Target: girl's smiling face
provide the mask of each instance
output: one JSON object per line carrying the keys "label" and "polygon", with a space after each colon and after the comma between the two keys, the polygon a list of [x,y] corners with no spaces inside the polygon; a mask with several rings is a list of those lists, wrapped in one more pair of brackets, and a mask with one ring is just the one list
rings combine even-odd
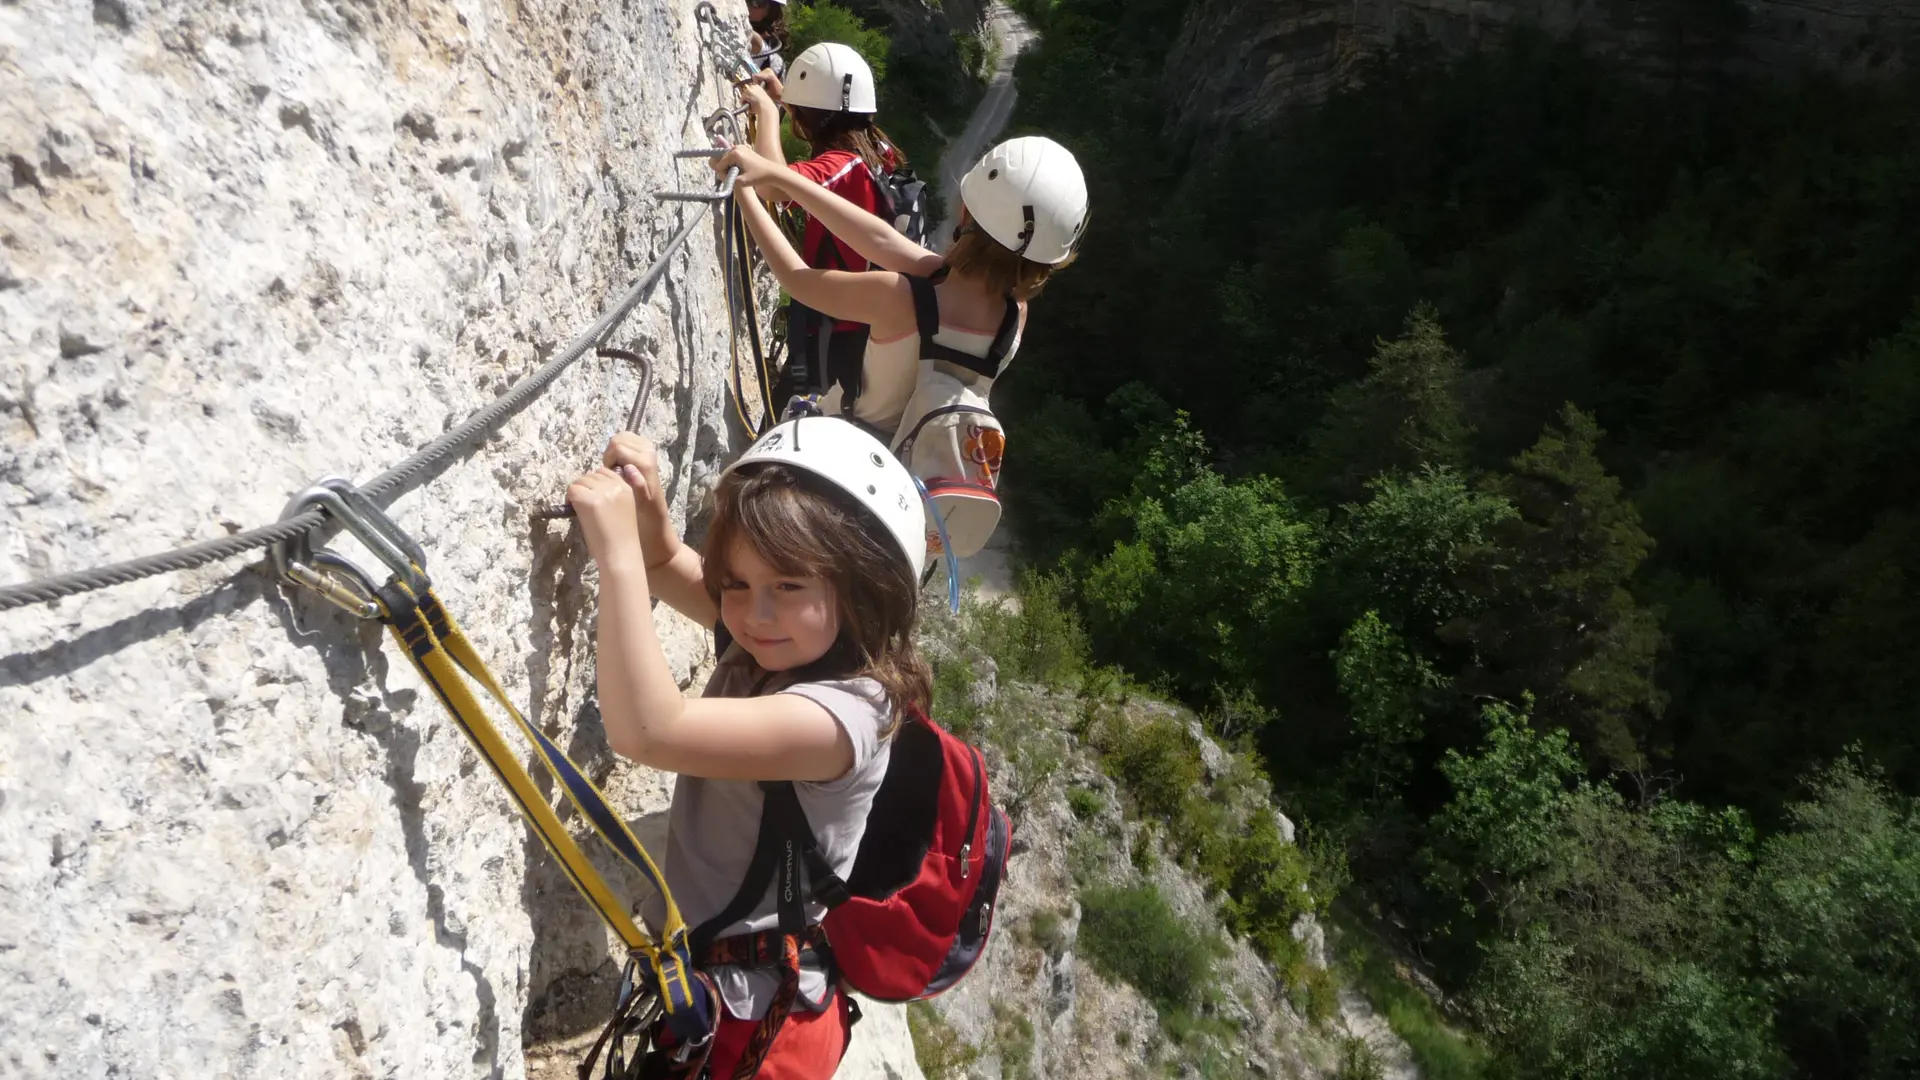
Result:
{"label": "girl's smiling face", "polygon": [[763,671],[784,671],[803,666],[823,657],[838,639],[840,628],[838,598],[832,584],[822,578],[779,574],[744,537],[737,537],[729,550],[721,582],[721,619],[731,635],[752,657]]}

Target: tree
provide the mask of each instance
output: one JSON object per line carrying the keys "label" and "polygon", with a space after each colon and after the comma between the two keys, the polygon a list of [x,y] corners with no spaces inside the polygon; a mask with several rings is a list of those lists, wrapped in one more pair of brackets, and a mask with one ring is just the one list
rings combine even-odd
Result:
{"label": "tree", "polygon": [[1494,579],[1507,571],[1507,560],[1498,542],[1501,530],[1519,516],[1511,504],[1499,495],[1473,491],[1462,474],[1448,467],[1425,466],[1409,474],[1385,474],[1367,482],[1367,501],[1345,505],[1329,539],[1329,563],[1336,603],[1346,611],[1373,609],[1391,626],[1419,641],[1428,638],[1438,627],[1481,611]]}
{"label": "tree", "polygon": [[1482,959],[1469,984],[1474,1011],[1515,1074],[1530,1077],[1712,1077],[1753,1080],[1779,1075],[1783,1065],[1764,998],[1739,969],[1745,941],[1736,912],[1753,837],[1744,815],[1664,799],[1636,809],[1609,788],[1583,780],[1578,748],[1564,730],[1538,731],[1523,711],[1495,704],[1485,709],[1486,742],[1471,756],[1450,750],[1441,766],[1455,795],[1434,821],[1433,885],[1491,921],[1493,932],[1480,934]]}
{"label": "tree", "polygon": [[1664,704],[1652,671],[1661,636],[1655,615],[1639,606],[1627,587],[1654,544],[1641,525],[1638,512],[1595,455],[1602,432],[1593,418],[1569,403],[1533,446],[1512,460],[1510,471],[1488,483],[1488,491],[1512,504],[1518,515],[1502,523],[1498,533],[1514,569],[1493,582],[1485,611],[1448,627],[1442,634],[1472,646],[1476,660],[1462,679],[1463,689],[1507,699],[1531,691],[1541,720],[1573,729],[1604,766],[1640,771],[1648,764],[1643,742]]}
{"label": "tree", "polygon": [[876,85],[885,82],[892,45],[888,35],[882,30],[869,27],[858,14],[843,6],[822,0],[809,5],[790,5],[787,15],[789,39],[786,55],[790,61],[812,45],[823,42],[835,42],[849,46],[865,60],[872,70]]}
{"label": "tree", "polygon": [[1789,808],[1790,831],[1766,842],[1747,909],[1755,923],[1757,949],[1768,990],[1796,1058],[1813,1066],[1812,1076],[1887,1078],[1912,1076],[1920,1066],[1920,804],[1891,792],[1877,774],[1853,758],[1845,758],[1814,776],[1810,798]]}
{"label": "tree", "polygon": [[1447,682],[1425,661],[1409,651],[1403,639],[1382,621],[1377,611],[1369,610],[1346,631],[1333,657],[1341,691],[1350,705],[1355,751],[1344,763],[1350,787],[1366,796],[1373,809],[1395,802],[1414,764],[1411,749],[1423,734],[1422,710],[1430,696]]}
{"label": "tree", "polygon": [[1205,463],[1205,443],[1182,414],[1141,441],[1147,448],[1130,495],[1109,505],[1104,519],[1122,538],[1090,568],[1083,587],[1090,627],[1112,657],[1140,674],[1162,677],[1194,697],[1255,681],[1266,666],[1265,654],[1318,566],[1319,531],[1298,517],[1278,481],[1264,476],[1231,482]]}
{"label": "tree", "polygon": [[[1464,416],[1460,398],[1461,364],[1458,354],[1448,345],[1433,308],[1421,304],[1408,317],[1403,334],[1398,339],[1376,341],[1367,376],[1333,392],[1325,419],[1312,437],[1320,472],[1336,493],[1349,496],[1359,493],[1368,479],[1388,471],[1410,471],[1423,465],[1455,465],[1463,459],[1471,429]],[[1366,278],[1360,268],[1348,267],[1349,277]]]}

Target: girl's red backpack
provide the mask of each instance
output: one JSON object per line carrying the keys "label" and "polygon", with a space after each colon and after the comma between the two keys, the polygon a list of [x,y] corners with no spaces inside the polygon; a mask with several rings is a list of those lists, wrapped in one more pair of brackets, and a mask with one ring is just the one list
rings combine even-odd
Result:
{"label": "girl's red backpack", "polygon": [[[801,905],[795,875],[796,858],[805,865],[811,895],[829,908],[822,925],[835,967],[850,987],[876,1001],[903,1002],[931,997],[955,985],[981,956],[992,927],[993,906],[1004,875],[1011,842],[1011,821],[991,802],[984,760],[979,750],[947,733],[924,715],[913,714],[892,738],[888,769],[873,803],[853,869],[844,881],[830,871],[790,783],[766,782],[762,828],[746,886],[735,904],[695,932],[696,941],[738,920],[766,895],[766,868],[782,898],[782,923],[796,926]],[[744,910],[721,923],[742,902]]]}

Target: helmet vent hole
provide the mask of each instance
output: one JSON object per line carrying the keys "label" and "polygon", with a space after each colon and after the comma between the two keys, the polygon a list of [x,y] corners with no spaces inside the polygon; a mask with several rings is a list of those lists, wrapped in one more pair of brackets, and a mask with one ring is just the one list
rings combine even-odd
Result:
{"label": "helmet vent hole", "polygon": [[875,467],[884,467],[884,462],[881,456],[877,453],[870,453],[870,460]]}
{"label": "helmet vent hole", "polygon": [[877,495],[877,486],[870,484],[866,487],[869,495]]}
{"label": "helmet vent hole", "polygon": [[987,179],[992,180],[997,179],[999,170],[996,168],[990,170]]}

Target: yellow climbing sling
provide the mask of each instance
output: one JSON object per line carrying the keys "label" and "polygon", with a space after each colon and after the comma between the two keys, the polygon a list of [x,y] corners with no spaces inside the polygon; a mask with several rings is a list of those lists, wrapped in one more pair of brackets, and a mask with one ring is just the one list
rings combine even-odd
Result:
{"label": "yellow climbing sling", "polygon": [[[655,861],[580,769],[516,708],[434,592],[424,570],[425,554],[373,501],[344,479],[330,478],[295,497],[283,517],[320,507],[370,549],[393,573],[384,586],[376,586],[357,566],[327,551],[312,551],[304,534],[273,549],[280,574],[360,617],[384,622],[412,664],[494,772],[527,821],[579,891],[624,944],[630,956],[617,1012],[628,1013],[638,999],[653,998],[675,1036],[689,1043],[703,1043],[713,1027],[712,998],[694,972],[689,930]],[[574,806],[605,844],[644,876],[664,901],[663,940],[656,941],[637,925],[559,819],[466,680],[476,683],[510,716]]]}

